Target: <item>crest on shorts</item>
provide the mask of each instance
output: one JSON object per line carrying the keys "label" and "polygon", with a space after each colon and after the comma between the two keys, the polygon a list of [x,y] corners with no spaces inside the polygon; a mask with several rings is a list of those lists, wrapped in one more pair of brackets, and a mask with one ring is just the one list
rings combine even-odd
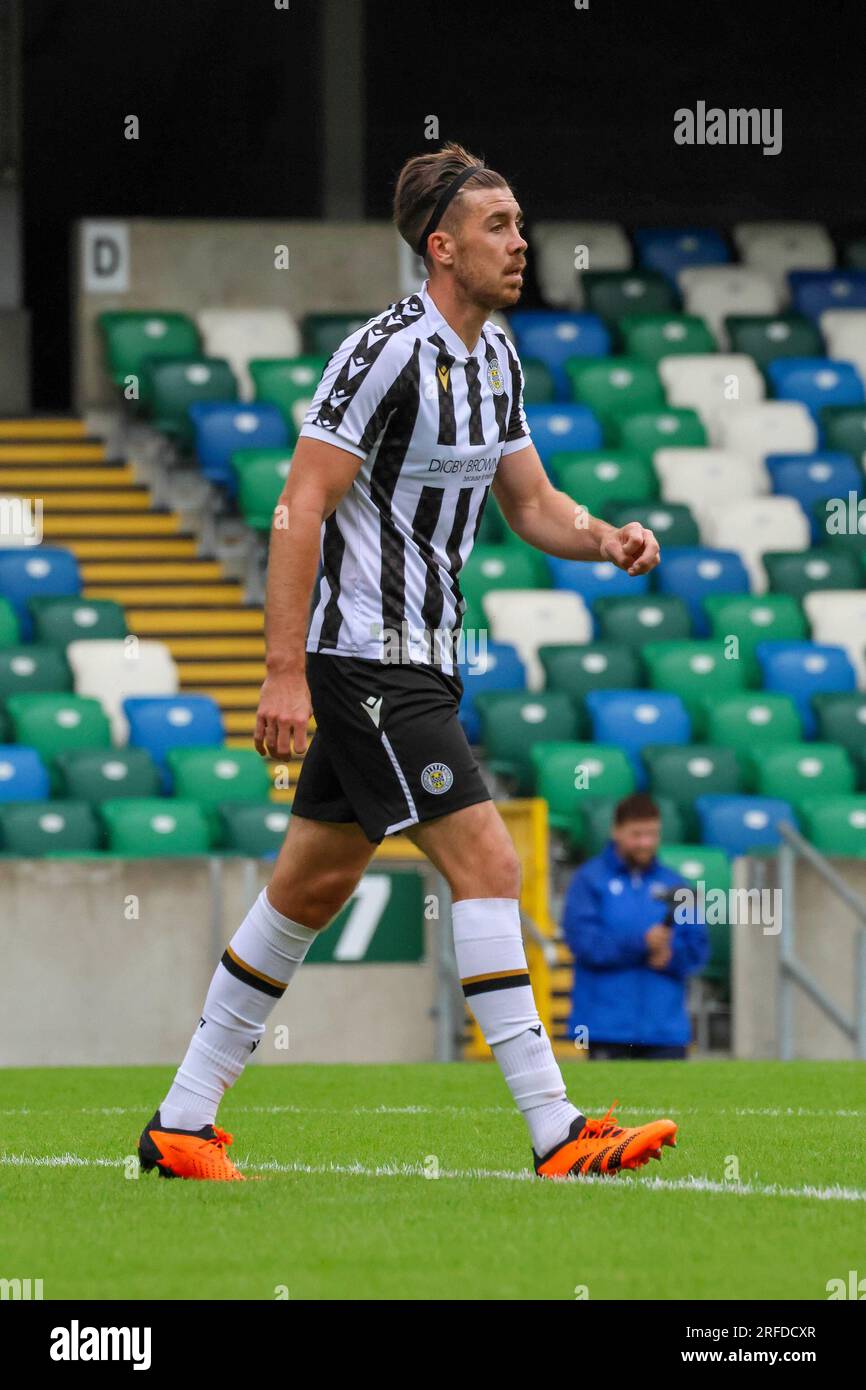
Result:
{"label": "crest on shorts", "polygon": [[425,767],[421,775],[422,786],[433,795],[445,793],[451,786],[453,782],[453,773],[448,766],[440,762],[434,762]]}
{"label": "crest on shorts", "polygon": [[488,362],[487,376],[490,388],[495,395],[501,395],[504,390],[504,384],[499,363],[496,359]]}

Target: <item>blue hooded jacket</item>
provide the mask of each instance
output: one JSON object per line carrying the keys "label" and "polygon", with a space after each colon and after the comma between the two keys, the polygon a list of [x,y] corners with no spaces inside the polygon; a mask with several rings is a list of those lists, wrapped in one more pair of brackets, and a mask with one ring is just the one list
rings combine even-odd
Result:
{"label": "blue hooded jacket", "polygon": [[616,1042],[655,1046],[682,1046],[690,1043],[690,1022],[686,1008],[687,976],[704,968],[710,951],[704,922],[673,924],[672,959],[663,971],[648,967],[644,937],[647,929],[665,919],[669,907],[652,896],[652,888],[686,886],[686,880],[654,859],[645,870],[629,869],[611,840],[601,854],[585,862],[573,875],[566,894],[562,927],[576,965],[569,1030],[572,1037],[577,1026],[587,1027],[589,1043]]}

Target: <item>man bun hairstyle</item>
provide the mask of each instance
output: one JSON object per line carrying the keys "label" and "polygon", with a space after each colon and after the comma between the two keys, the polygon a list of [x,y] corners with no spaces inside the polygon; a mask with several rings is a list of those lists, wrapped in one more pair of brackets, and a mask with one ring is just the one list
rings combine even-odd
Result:
{"label": "man bun hairstyle", "polygon": [[440,226],[449,231],[453,230],[464,190],[480,188],[511,188],[504,177],[486,166],[483,158],[476,157],[459,144],[452,141],[443,145],[439,150],[410,158],[401,169],[396,182],[393,204],[393,221],[403,239],[422,257],[429,268],[426,245],[419,249],[419,242],[440,201],[454,182],[473,170],[456,190],[441,213],[441,220],[430,227],[430,232]]}

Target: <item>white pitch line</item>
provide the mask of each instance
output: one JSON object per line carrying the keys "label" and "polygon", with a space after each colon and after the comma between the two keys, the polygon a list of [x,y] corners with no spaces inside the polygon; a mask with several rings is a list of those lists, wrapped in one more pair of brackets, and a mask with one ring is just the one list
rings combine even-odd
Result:
{"label": "white pitch line", "polygon": [[[796,1198],[821,1201],[866,1202],[866,1190],[834,1186],[784,1187],[778,1184],[745,1183],[735,1184],[692,1175],[675,1179],[632,1177],[621,1173],[619,1177],[628,1176],[625,1182],[602,1176],[555,1179],[557,1185],[591,1186],[599,1190],[694,1191],[720,1195]],[[327,1164],[281,1163],[272,1159],[257,1163],[250,1161],[243,1166],[249,1171],[325,1176],[340,1175],[374,1178],[391,1177],[414,1177],[429,1180],[536,1181],[532,1170],[496,1170],[477,1168],[463,1170],[439,1169],[437,1179],[420,1163],[396,1163],[371,1166],[359,1163]],[[49,1156],[0,1153],[0,1166],[21,1167],[121,1168],[135,1155],[120,1158],[85,1158],[69,1153]]]}

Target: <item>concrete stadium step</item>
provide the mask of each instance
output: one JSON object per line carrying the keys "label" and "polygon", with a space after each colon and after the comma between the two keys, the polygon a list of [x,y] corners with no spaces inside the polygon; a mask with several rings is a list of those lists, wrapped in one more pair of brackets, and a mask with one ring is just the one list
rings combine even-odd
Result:
{"label": "concrete stadium step", "polygon": [[62,441],[54,442],[13,443],[0,440],[0,463],[10,465],[21,465],[38,463],[53,464],[82,463],[104,463],[107,459],[106,446],[102,443],[92,441],[67,443]]}
{"label": "concrete stadium step", "polygon": [[262,608],[212,609],[200,609],[191,604],[183,612],[162,607],[158,600],[151,605],[142,607],[132,604],[127,609],[127,621],[132,631],[142,636],[165,638],[173,636],[188,636],[191,629],[198,634],[262,633],[264,625]]}
{"label": "concrete stadium step", "polygon": [[81,490],[58,490],[51,493],[49,499],[51,514],[56,517],[63,512],[112,513],[149,512],[151,507],[151,498],[148,489],[143,486],[127,486],[109,492]]}
{"label": "concrete stadium step", "polygon": [[246,658],[260,663],[263,670],[266,652],[263,638],[240,636],[236,635],[227,637],[168,637],[166,644],[176,662],[189,661],[191,670],[197,669],[197,661],[206,662],[210,659],[217,658],[237,662],[239,658]]}
{"label": "concrete stadium step", "polygon": [[218,561],[192,560],[186,561],[153,561],[145,560],[128,562],[112,561],[97,562],[85,561],[81,567],[84,584],[123,583],[131,582],[182,583],[218,582],[224,579],[223,567]]}
{"label": "concrete stadium step", "polygon": [[26,418],[11,417],[0,419],[0,440],[49,439],[80,439],[86,437],[86,423],[83,419],[60,417],[46,417]]}
{"label": "concrete stadium step", "polygon": [[64,543],[79,561],[110,561],[159,560],[174,561],[184,559],[196,560],[198,556],[198,542],[194,537],[158,539],[111,539],[95,540],[71,538]]}
{"label": "concrete stadium step", "polygon": [[178,666],[179,679],[183,682],[194,681],[200,684],[211,682],[234,684],[245,682],[261,684],[265,674],[264,660],[243,662],[232,658],[222,661],[181,661]]}
{"label": "concrete stadium step", "polygon": [[181,686],[185,693],[206,695],[212,699],[224,710],[257,711],[261,683],[237,686],[227,685],[204,685],[181,680]]}
{"label": "concrete stadium step", "polygon": [[0,489],[34,489],[42,492],[70,488],[127,488],[137,486],[133,467],[128,464],[112,464],[100,469],[75,466],[61,469],[48,466],[41,468],[21,468],[0,466]]}
{"label": "concrete stadium step", "polygon": [[145,536],[151,539],[160,536],[175,536],[183,533],[182,519],[176,513],[140,513],[130,512],[104,515],[50,514],[43,517],[43,535],[62,545],[64,538],[105,536],[114,539],[130,536]]}
{"label": "concrete stadium step", "polygon": [[[193,610],[213,606],[241,606],[244,602],[244,591],[241,585],[228,582],[203,585],[196,584],[190,585],[155,584],[150,586],[97,584],[85,586],[84,597],[92,599],[104,598],[111,599],[125,607],[183,607],[188,614]],[[186,616],[185,630],[198,627],[197,618]]]}

